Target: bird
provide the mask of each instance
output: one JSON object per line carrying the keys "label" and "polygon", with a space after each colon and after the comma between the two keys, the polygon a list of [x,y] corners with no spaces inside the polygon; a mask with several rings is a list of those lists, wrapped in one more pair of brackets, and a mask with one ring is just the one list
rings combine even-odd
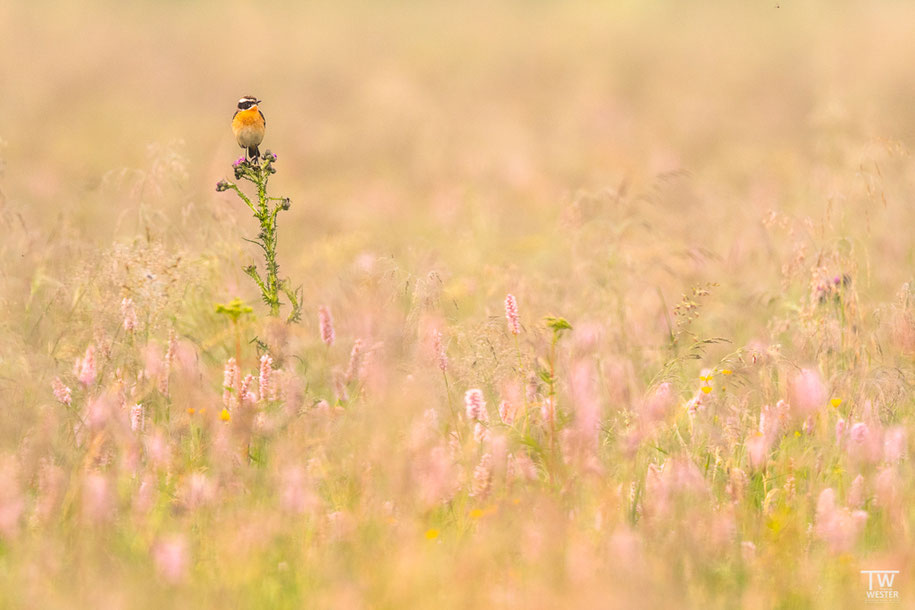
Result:
{"label": "bird", "polygon": [[266,122],[263,114],[257,107],[262,101],[253,96],[245,96],[239,99],[236,111],[233,116],[232,127],[238,145],[245,150],[246,159],[256,160],[260,156],[258,147],[264,138]]}

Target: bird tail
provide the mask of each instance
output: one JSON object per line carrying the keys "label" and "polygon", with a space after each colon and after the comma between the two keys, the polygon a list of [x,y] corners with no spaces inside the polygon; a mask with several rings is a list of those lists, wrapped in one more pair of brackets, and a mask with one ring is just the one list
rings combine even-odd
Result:
{"label": "bird tail", "polygon": [[258,146],[251,146],[247,148],[248,156],[251,160],[257,160],[260,155]]}

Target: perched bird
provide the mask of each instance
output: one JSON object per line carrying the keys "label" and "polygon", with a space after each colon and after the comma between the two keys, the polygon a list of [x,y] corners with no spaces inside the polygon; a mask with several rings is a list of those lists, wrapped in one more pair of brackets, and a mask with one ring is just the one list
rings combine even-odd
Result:
{"label": "perched bird", "polygon": [[266,122],[263,114],[257,107],[262,101],[253,96],[244,96],[238,102],[238,108],[233,116],[232,129],[239,146],[246,150],[246,158],[256,160],[259,156],[258,146],[263,140]]}

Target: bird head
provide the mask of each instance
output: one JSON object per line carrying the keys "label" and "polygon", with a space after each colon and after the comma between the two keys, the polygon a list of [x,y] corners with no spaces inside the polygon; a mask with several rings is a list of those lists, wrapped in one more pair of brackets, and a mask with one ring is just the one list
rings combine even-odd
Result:
{"label": "bird head", "polygon": [[260,104],[262,102],[253,96],[245,96],[240,98],[238,102],[238,110],[247,110]]}

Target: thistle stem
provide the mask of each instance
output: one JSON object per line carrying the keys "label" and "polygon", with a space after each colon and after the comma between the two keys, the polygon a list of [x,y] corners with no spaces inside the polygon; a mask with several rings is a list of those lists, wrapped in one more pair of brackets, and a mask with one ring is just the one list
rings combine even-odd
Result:
{"label": "thistle stem", "polygon": [[270,175],[275,172],[273,165],[277,157],[268,151],[263,156],[263,164],[258,159],[238,161],[235,166],[235,179],[244,179],[255,184],[257,195],[256,203],[243,193],[236,184],[222,181],[217,185],[217,190],[233,190],[251,210],[259,222],[260,230],[257,239],[251,241],[259,246],[264,251],[265,261],[265,275],[263,280],[253,264],[244,269],[247,274],[254,279],[261,291],[262,299],[269,306],[271,316],[279,317],[280,305],[280,292],[286,293],[292,307],[287,321],[299,321],[301,304],[299,292],[291,288],[285,280],[279,278],[276,252],[278,239],[277,218],[278,212],[289,208],[289,199],[269,196],[267,190]]}

